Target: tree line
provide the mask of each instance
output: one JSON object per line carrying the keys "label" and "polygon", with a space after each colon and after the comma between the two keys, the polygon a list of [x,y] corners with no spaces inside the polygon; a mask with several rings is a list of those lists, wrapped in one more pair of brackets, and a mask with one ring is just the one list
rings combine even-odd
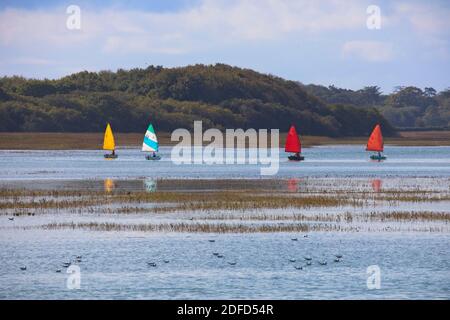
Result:
{"label": "tree line", "polygon": [[92,72],[80,72],[55,80],[41,80],[18,77],[0,77],[0,131],[63,132],[93,132],[103,130],[106,122],[110,122],[116,131],[127,132],[142,132],[151,121],[158,131],[171,131],[177,128],[192,128],[194,120],[203,120],[203,127],[230,128],[277,128],[286,132],[291,124],[295,124],[300,134],[336,136],[367,135],[376,123],[382,123],[385,135],[395,134],[395,130],[380,112],[376,105],[361,108],[350,101],[340,101],[330,102],[319,94],[314,93],[307,87],[293,81],[288,81],[278,77],[222,64],[210,65],[198,65],[176,68],[164,68],[160,66],[151,66],[145,69]]}
{"label": "tree line", "polygon": [[362,108],[375,108],[394,126],[398,128],[409,128],[413,129],[428,128],[450,128],[450,88],[449,88],[438,93],[433,87],[426,87],[422,89],[412,86],[399,86],[395,88],[392,94],[386,95],[382,94],[378,86],[369,86],[359,90],[353,90],[343,89],[332,86],[306,85],[305,90],[329,104],[344,104]]}

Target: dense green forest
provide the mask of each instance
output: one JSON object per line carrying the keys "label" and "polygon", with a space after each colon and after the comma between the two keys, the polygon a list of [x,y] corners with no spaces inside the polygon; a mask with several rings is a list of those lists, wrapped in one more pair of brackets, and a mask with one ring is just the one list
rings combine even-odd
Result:
{"label": "dense green forest", "polygon": [[450,128],[450,88],[438,93],[434,88],[428,87],[422,89],[410,86],[406,87],[397,87],[391,95],[384,95],[380,92],[380,88],[376,86],[366,87],[356,91],[345,89],[337,88],[333,86],[326,87],[317,85],[304,85],[306,91],[329,104],[342,104],[364,108],[375,108],[394,126],[398,128]]}
{"label": "dense green forest", "polygon": [[[321,93],[295,82],[245,69],[219,64],[207,66],[199,65],[176,68],[167,68],[151,66],[145,69],[92,72],[81,72],[55,80],[38,80],[19,77],[0,77],[0,131],[85,132],[103,131],[106,122],[110,122],[116,132],[143,132],[150,121],[155,124],[157,131],[170,131],[177,128],[192,128],[194,120],[203,120],[204,127],[231,128],[278,128],[285,132],[294,123],[301,134],[344,136],[367,135],[376,123],[382,123],[384,134],[391,135],[396,132],[377,109],[378,103],[362,108],[354,101],[341,100],[331,101]],[[323,87],[326,92],[331,89]]]}

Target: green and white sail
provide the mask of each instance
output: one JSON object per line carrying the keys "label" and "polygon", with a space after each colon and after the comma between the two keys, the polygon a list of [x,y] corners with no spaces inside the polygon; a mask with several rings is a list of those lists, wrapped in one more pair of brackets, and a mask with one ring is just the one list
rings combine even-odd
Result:
{"label": "green and white sail", "polygon": [[159,147],[159,146],[155,132],[154,128],[153,128],[152,124],[150,124],[145,134],[143,142],[142,151],[153,152],[157,152]]}

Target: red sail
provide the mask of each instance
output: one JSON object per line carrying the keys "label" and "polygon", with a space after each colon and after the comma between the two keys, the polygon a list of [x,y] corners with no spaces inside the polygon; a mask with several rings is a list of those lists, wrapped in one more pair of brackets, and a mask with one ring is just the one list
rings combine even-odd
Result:
{"label": "red sail", "polygon": [[300,140],[296,131],[295,127],[292,125],[289,130],[286,141],[285,148],[285,152],[301,153],[301,145]]}
{"label": "red sail", "polygon": [[366,149],[367,151],[371,151],[382,152],[384,148],[384,145],[383,138],[380,125],[378,123],[374,129],[369,138]]}

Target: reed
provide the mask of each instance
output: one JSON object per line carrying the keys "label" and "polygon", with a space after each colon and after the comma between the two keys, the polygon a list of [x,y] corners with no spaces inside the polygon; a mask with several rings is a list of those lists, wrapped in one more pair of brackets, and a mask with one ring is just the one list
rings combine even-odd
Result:
{"label": "reed", "polygon": [[205,220],[230,220],[253,221],[291,221],[314,222],[332,222],[336,223],[371,222],[404,221],[402,222],[427,221],[437,221],[450,222],[450,212],[440,212],[422,211],[418,212],[412,211],[393,211],[391,212],[354,213],[348,212],[335,214],[331,213],[315,214],[317,213],[305,214],[296,213],[292,214],[243,214],[239,215],[233,214],[215,214],[198,217],[198,219]]}
{"label": "reed", "polygon": [[[317,224],[315,225],[296,223],[298,224],[260,224],[256,225],[242,224],[236,224],[216,223],[212,224],[202,223],[172,223],[150,224],[131,224],[109,223],[98,223],[94,222],[84,223],[77,223],[72,222],[68,223],[51,223],[39,227],[47,230],[62,229],[77,229],[97,231],[127,231],[150,232],[176,232],[199,233],[247,233],[290,232],[328,231],[342,231],[343,227],[336,225]],[[348,227],[346,231],[350,230]]]}

